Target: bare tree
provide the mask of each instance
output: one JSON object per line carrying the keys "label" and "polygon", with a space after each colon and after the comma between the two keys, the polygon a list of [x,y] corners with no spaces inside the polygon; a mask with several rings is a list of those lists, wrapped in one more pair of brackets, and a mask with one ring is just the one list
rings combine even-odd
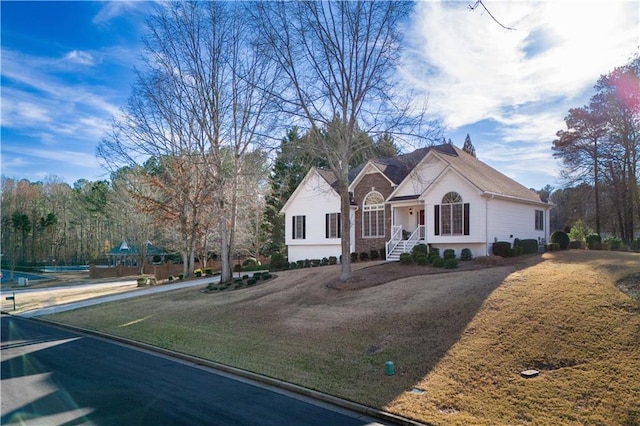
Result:
{"label": "bare tree", "polygon": [[[160,211],[174,202],[175,221],[180,224],[185,261],[192,264],[200,227],[208,228],[202,221],[216,220],[217,234],[220,239],[223,281],[231,279],[231,262],[236,224],[238,180],[242,173],[245,154],[261,142],[269,126],[272,87],[275,76],[272,65],[257,48],[252,39],[256,35],[248,29],[244,6],[238,3],[226,2],[184,3],[164,3],[158,13],[148,22],[149,34],[145,41],[145,72],[139,73],[138,83],[123,118],[115,123],[114,130],[104,141],[99,152],[108,164],[138,164],[150,156],[161,160],[162,178],[151,181],[163,196],[148,201]],[[209,196],[215,212],[203,218],[201,203],[207,202]]]}
{"label": "bare tree", "polygon": [[341,201],[342,230],[342,267],[340,278],[344,282],[351,278],[350,249],[350,213],[348,172],[351,159],[364,148],[357,136],[361,131],[373,135],[387,132],[396,135],[402,132],[416,133],[416,127],[406,127],[420,124],[422,115],[416,113],[413,120],[407,120],[413,115],[408,101],[391,78],[400,59],[401,32],[400,25],[412,7],[410,2],[329,2],[301,1],[297,2],[266,2],[258,4],[256,16],[260,32],[273,60],[278,64],[284,85],[278,95],[284,110],[301,126],[306,122],[308,146],[315,156],[325,159],[329,169],[335,174]]}

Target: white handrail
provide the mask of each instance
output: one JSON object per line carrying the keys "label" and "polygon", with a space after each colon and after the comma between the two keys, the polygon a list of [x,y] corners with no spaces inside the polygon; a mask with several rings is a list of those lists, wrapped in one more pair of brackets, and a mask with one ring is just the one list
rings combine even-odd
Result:
{"label": "white handrail", "polygon": [[401,235],[402,227],[400,226],[392,226],[392,231],[391,238],[386,244],[386,258],[390,257],[389,256],[393,251],[401,240],[400,235]]}
{"label": "white handrail", "polygon": [[423,225],[419,225],[413,232],[409,238],[405,241],[404,252],[407,252],[411,250],[417,245],[420,240],[423,233],[424,232],[420,232],[426,227]]}

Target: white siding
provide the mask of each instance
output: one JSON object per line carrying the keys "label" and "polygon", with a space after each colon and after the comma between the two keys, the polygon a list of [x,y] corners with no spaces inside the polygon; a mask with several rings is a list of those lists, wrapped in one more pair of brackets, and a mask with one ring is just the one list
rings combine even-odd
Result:
{"label": "white siding", "polygon": [[[307,259],[320,259],[331,256],[339,257],[341,253],[341,238],[326,238],[325,229],[325,214],[340,212],[340,199],[338,195],[327,183],[324,179],[314,172],[299,190],[293,199],[289,200],[285,216],[285,243],[288,249],[288,262]],[[292,239],[292,216],[305,216],[306,234],[304,239]],[[354,241],[352,232],[352,242]]]}
{"label": "white siding", "polygon": [[[454,172],[448,171],[428,191],[425,195],[426,206],[425,213],[425,222],[427,230],[427,242],[435,247],[460,249],[466,247],[472,250],[474,257],[486,255],[484,248],[486,234],[485,209],[486,198],[481,197],[477,189]],[[469,203],[469,235],[435,235],[434,223],[435,219],[434,206],[440,204],[444,195],[450,191],[457,192],[461,197],[463,203]]]}
{"label": "white siding", "polygon": [[393,197],[400,196],[406,196],[420,194],[429,186],[444,169],[446,165],[440,160],[434,157],[428,157],[414,169],[414,171],[404,180],[393,194]]}
{"label": "white siding", "polygon": [[535,210],[545,210],[544,207],[498,199],[488,199],[487,220],[488,225],[487,236],[487,242],[490,249],[494,241],[507,241],[513,243],[515,238],[522,239],[536,239],[541,238],[546,239],[548,235],[549,212],[545,211],[545,230],[535,230]]}

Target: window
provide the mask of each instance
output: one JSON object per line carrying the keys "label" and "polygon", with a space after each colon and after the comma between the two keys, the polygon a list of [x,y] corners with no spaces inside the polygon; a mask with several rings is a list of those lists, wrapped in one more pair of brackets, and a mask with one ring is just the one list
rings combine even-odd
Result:
{"label": "window", "polygon": [[385,210],[384,199],[380,193],[376,192],[370,192],[365,198],[363,202],[363,210],[362,214],[363,224],[363,237],[385,237]]}
{"label": "window", "polygon": [[340,232],[341,224],[340,217],[340,213],[327,213],[325,221],[325,234],[326,238],[341,238]]}
{"label": "window", "polygon": [[540,210],[535,210],[535,230],[539,230],[542,231],[544,230],[544,211]]}
{"label": "window", "polygon": [[292,216],[292,239],[306,239],[306,216],[302,215],[303,216]]}
{"label": "window", "polygon": [[434,231],[435,235],[469,235],[469,203],[464,203],[460,195],[455,192],[449,192],[443,197],[440,205],[434,206]]}

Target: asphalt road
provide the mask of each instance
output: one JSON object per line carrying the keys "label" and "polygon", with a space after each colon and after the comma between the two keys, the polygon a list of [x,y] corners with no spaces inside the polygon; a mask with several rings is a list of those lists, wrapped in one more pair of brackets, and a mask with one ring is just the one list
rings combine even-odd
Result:
{"label": "asphalt road", "polygon": [[79,334],[31,320],[2,315],[0,322],[1,395],[1,413],[0,424],[67,425],[303,425],[357,425],[374,424],[374,420],[346,410],[237,378],[203,367],[103,339]]}

